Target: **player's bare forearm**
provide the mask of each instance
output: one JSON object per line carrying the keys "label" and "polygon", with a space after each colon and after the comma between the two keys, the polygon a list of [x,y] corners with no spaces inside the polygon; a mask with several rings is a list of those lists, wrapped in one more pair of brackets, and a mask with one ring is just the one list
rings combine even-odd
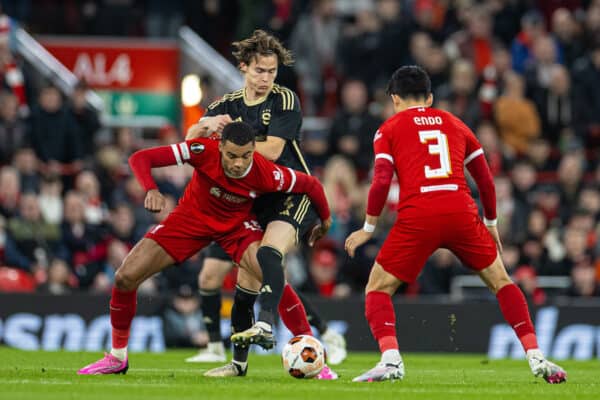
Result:
{"label": "player's bare forearm", "polygon": [[159,212],[163,210],[166,204],[166,201],[163,195],[156,189],[152,189],[147,192],[144,203],[144,207],[149,211],[154,212]]}
{"label": "player's bare forearm", "polygon": [[214,133],[221,134],[225,126],[233,121],[231,117],[227,114],[221,114],[217,115],[211,116],[201,118],[199,122],[188,129],[186,136],[186,140],[189,140],[200,137],[207,137]]}
{"label": "player's bare forearm", "polygon": [[356,231],[349,235],[345,242],[345,249],[350,257],[354,257],[357,248],[361,246],[372,238],[379,216],[377,216],[366,214],[365,219],[365,223],[363,226],[363,228]]}
{"label": "player's bare forearm", "polygon": [[209,135],[208,132],[208,126],[199,122],[199,123],[192,125],[188,130],[185,138],[186,140],[190,140],[201,137],[205,137]]}
{"label": "player's bare forearm", "polygon": [[266,141],[256,142],[256,151],[266,158],[271,161],[276,161],[281,155],[285,146],[285,140],[281,138],[274,136],[268,136]]}

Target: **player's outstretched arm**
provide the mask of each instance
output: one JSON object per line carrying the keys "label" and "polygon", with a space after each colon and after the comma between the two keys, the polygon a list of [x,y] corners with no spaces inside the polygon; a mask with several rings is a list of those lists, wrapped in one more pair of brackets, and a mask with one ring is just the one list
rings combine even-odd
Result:
{"label": "player's outstretched arm", "polygon": [[478,188],[484,211],[484,222],[490,233],[494,239],[500,252],[502,252],[502,244],[497,230],[496,197],[494,181],[490,170],[482,151],[478,150],[478,155],[467,161],[466,166],[469,172],[475,181]]}
{"label": "player's outstretched arm", "polygon": [[152,212],[159,212],[165,207],[165,200],[161,193],[157,190],[157,186],[152,176],[151,171],[152,168],[162,167],[181,163],[176,158],[172,146],[161,146],[137,151],[129,157],[129,164],[137,180],[146,192],[146,197],[144,203],[145,208]]}
{"label": "player's outstretched arm", "polygon": [[356,231],[349,235],[345,242],[345,249],[350,256],[354,257],[356,249],[371,239],[377,223],[378,218],[385,204],[388,194],[394,171],[394,167],[391,161],[385,158],[378,158],[375,160],[373,180],[369,192],[367,203],[367,211],[363,228]]}

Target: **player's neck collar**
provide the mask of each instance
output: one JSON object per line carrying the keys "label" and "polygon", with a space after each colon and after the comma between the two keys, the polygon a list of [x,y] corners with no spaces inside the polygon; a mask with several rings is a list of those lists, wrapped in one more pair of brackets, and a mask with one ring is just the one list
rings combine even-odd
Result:
{"label": "player's neck collar", "polygon": [[423,108],[428,108],[428,106],[424,104],[420,105],[414,105],[406,108],[406,110],[412,109]]}
{"label": "player's neck collar", "polygon": [[234,179],[241,179],[247,176],[251,170],[253,166],[253,159],[250,164],[244,173],[240,176],[232,176],[230,175],[223,169],[224,174],[229,178]]}
{"label": "player's neck collar", "polygon": [[265,94],[265,95],[259,98],[254,100],[250,100],[248,99],[246,94],[247,88],[243,88],[243,99],[246,106],[252,106],[257,105],[263,102],[264,102],[271,92],[272,88],[272,86]]}

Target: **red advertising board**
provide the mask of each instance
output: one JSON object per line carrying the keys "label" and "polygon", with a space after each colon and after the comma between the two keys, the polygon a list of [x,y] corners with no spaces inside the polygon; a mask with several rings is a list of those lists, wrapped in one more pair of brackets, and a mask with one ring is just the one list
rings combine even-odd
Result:
{"label": "red advertising board", "polygon": [[175,42],[159,42],[142,39],[126,39],[68,38],[46,37],[41,36],[37,38],[48,51],[77,76],[86,80],[91,87],[98,89],[118,91],[139,91],[169,93],[177,92],[178,84],[178,49]]}

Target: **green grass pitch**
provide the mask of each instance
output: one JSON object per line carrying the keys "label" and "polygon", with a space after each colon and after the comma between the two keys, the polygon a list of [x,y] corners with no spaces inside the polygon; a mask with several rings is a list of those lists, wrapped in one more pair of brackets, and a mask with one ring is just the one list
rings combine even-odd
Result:
{"label": "green grass pitch", "polygon": [[100,353],[60,352],[28,352],[0,347],[0,400],[79,399],[117,400],[190,399],[198,400],[211,399],[305,399],[309,400],[392,399],[398,400],[415,399],[508,399],[512,400],[527,399],[600,399],[600,365],[598,361],[580,362],[568,361],[559,363],[568,370],[569,382],[561,385],[550,385],[532,376],[525,361],[500,360],[489,361],[482,355],[435,354],[403,354],[408,374],[402,382],[366,383],[352,383],[351,379],[366,369],[371,368],[378,359],[378,355],[373,353],[351,353],[345,362],[334,369],[342,376],[337,381],[297,380],[284,373],[279,357],[251,355],[248,375],[244,378],[219,379],[202,377],[202,372],[214,365],[206,364],[189,364],[182,361],[194,351],[173,350],[162,354],[137,353],[131,354],[129,372],[125,375],[95,376],[76,376],[76,370],[100,357]]}

